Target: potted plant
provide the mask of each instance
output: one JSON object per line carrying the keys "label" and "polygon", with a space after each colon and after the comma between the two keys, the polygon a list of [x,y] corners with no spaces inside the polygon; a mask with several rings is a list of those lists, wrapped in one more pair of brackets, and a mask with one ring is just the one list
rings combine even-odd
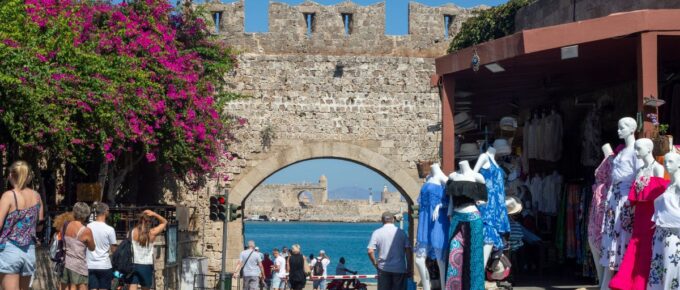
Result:
{"label": "potted plant", "polygon": [[654,144],[653,154],[656,156],[662,156],[671,151],[671,149],[673,146],[673,135],[666,135],[669,128],[669,124],[661,124],[658,122],[658,118],[656,114],[648,114],[647,116],[652,122],[655,128],[652,138],[651,138]]}
{"label": "potted plant", "polygon": [[431,165],[435,162],[433,161],[425,161],[419,160],[417,163],[418,174],[420,178],[424,178],[428,176],[429,175],[431,170]]}

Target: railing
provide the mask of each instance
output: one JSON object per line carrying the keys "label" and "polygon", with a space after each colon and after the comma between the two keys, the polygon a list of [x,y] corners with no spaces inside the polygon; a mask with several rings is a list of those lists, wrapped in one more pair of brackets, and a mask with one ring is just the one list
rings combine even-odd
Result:
{"label": "railing", "polygon": [[[136,225],[140,214],[145,210],[151,210],[166,218],[170,224],[176,223],[176,206],[158,205],[153,206],[114,206],[109,209],[110,214],[107,223],[114,227],[117,239],[124,239],[129,231]],[[48,213],[52,218],[64,212],[71,210],[71,207],[66,207],[61,206],[57,207],[50,207]]]}

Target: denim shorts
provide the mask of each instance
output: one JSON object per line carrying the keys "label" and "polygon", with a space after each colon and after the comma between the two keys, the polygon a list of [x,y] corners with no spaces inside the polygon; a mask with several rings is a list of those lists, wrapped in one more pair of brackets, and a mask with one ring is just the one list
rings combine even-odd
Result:
{"label": "denim shorts", "polygon": [[35,271],[36,258],[35,251],[35,246],[31,244],[27,247],[25,251],[10,242],[6,242],[4,250],[0,251],[0,273],[5,274],[20,274],[20,276],[32,276]]}
{"label": "denim shorts", "polygon": [[153,285],[154,275],[154,270],[153,265],[133,264],[134,269],[132,274],[128,281],[129,284],[136,284],[140,286],[145,288],[149,288]]}

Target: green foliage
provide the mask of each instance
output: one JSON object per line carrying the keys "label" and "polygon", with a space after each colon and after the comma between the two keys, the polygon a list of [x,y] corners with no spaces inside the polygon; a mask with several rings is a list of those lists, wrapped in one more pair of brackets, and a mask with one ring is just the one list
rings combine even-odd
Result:
{"label": "green foliage", "polygon": [[535,0],[511,0],[504,4],[487,9],[475,10],[476,16],[468,19],[463,23],[460,31],[451,42],[448,51],[449,54],[458,50],[491,40],[500,38],[508,35],[514,32],[515,20],[515,15],[519,9],[533,2]]}

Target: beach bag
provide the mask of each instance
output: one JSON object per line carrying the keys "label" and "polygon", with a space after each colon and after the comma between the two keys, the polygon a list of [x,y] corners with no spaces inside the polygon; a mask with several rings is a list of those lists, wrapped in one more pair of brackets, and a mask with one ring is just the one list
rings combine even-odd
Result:
{"label": "beach bag", "polygon": [[502,250],[497,250],[492,253],[487,265],[486,272],[486,280],[491,281],[503,281],[509,276],[511,268],[511,264],[509,259],[504,255]]}
{"label": "beach bag", "polygon": [[313,275],[316,276],[323,276],[324,272],[323,263],[323,258],[316,258],[316,262],[313,268]]}
{"label": "beach bag", "polygon": [[65,241],[64,240],[65,232],[69,223],[68,221],[63,224],[60,234],[55,234],[51,245],[50,246],[50,259],[55,263],[53,271],[56,275],[60,276],[63,272],[65,264],[65,252],[64,245]]}
{"label": "beach bag", "polygon": [[113,254],[111,258],[112,266],[113,270],[120,272],[124,276],[131,275],[135,267],[133,266],[134,260],[134,254],[132,246],[132,229],[129,234],[128,238],[121,242]]}

